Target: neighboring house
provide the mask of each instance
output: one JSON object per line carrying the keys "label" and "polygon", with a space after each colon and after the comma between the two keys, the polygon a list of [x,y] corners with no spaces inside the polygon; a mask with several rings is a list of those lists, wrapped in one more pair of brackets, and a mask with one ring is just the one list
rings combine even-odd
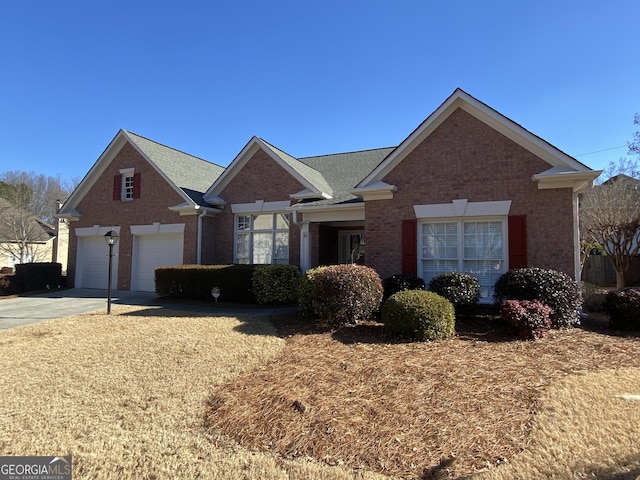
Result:
{"label": "neighboring house", "polygon": [[7,200],[0,198],[0,267],[9,267],[14,268],[16,264],[36,262],[53,262],[53,251],[56,238],[56,231],[54,227],[36,218],[28,212],[13,207]]}
{"label": "neighboring house", "polygon": [[[577,191],[590,187],[600,172],[592,170],[474,98],[458,89],[397,147],[303,158],[296,158],[254,136],[226,169],[211,165],[208,177],[189,164],[194,158],[124,131],[118,134],[59,213],[78,224],[71,223],[69,271],[74,264],[76,286],[105,287],[106,245],[100,237],[112,227],[119,231],[118,289],[153,289],[151,270],[145,274],[148,281],[140,282],[141,269],[153,267],[153,262],[139,263],[152,247],[143,241],[152,234],[165,236],[180,228],[185,232],[180,256],[162,258],[171,263],[291,263],[305,270],[316,265],[356,262],[373,267],[383,279],[397,273],[418,274],[428,282],[435,275],[453,270],[470,272],[480,280],[483,298],[489,298],[494,281],[511,267],[534,266],[556,269],[579,277],[579,257],[577,219]],[[140,198],[111,200],[110,191],[127,188],[116,175],[134,175],[144,169]],[[179,184],[164,170],[170,164],[201,179],[200,185]],[[102,271],[91,276],[97,282],[87,283],[87,264],[99,254]],[[99,246],[92,255],[85,254],[88,237]],[[162,163],[153,157],[161,151],[165,158],[175,154],[174,162]]]}

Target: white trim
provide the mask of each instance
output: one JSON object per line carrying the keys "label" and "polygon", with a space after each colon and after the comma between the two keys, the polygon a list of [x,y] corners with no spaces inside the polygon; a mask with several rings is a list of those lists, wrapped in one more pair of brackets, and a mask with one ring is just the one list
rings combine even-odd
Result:
{"label": "white trim", "polygon": [[214,215],[219,213],[222,211],[216,208],[210,207],[204,207],[200,205],[196,205],[184,203],[182,204],[167,208],[174,212],[178,212],[180,216],[190,216],[195,215],[210,214]]}
{"label": "white trim", "polygon": [[100,236],[100,235],[104,236],[109,231],[113,230],[120,234],[121,226],[106,227],[102,227],[98,225],[95,225],[91,227],[81,227],[75,228],[75,233],[76,237],[95,236]]}
{"label": "white trim", "polygon": [[338,205],[323,205],[303,207],[299,203],[289,209],[295,212],[299,212],[303,214],[303,219],[312,223],[321,222],[334,222],[357,221],[361,222],[365,220],[365,206],[363,202]]}
{"label": "white trim", "polygon": [[414,205],[414,211],[417,219],[445,218],[468,217],[505,216],[509,214],[511,204],[511,200],[501,201],[477,202],[470,202],[466,199],[459,199],[447,204],[438,204]]}
{"label": "white trim", "polygon": [[271,213],[285,212],[291,205],[291,201],[280,201],[266,202],[262,200],[258,200],[252,203],[236,204],[231,204],[231,210],[233,214],[254,213],[264,213],[273,212]]}
{"label": "white trim", "polygon": [[132,174],[135,172],[135,168],[134,167],[130,167],[128,168],[124,168],[119,170],[120,174],[126,175],[127,174]]}
{"label": "white trim", "polygon": [[382,180],[390,172],[454,112],[459,108],[463,110],[548,163],[554,167],[562,167],[577,172],[592,172],[589,168],[560,150],[460,89],[456,89],[452,95],[446,100],[367,176],[357,185],[356,189],[364,188]]}
{"label": "white trim", "polygon": [[130,231],[132,235],[142,235],[161,234],[184,233],[185,229],[185,223],[177,224],[163,224],[156,222],[148,225],[130,225]]}
{"label": "white trim", "polygon": [[351,193],[362,198],[366,201],[371,200],[386,200],[393,199],[393,192],[397,191],[397,186],[388,184],[384,182],[375,182],[363,188],[358,188],[351,190]]}
{"label": "white trim", "polygon": [[586,189],[593,187],[593,182],[602,172],[602,170],[595,171],[581,172],[563,171],[556,168],[553,168],[541,173],[532,175],[532,181],[536,182],[539,189],[572,188],[573,192],[577,192]]}
{"label": "white trim", "polygon": [[288,195],[292,198],[299,201],[309,199],[316,199],[321,198],[325,199],[329,199],[333,198],[328,194],[323,192],[318,193],[317,191],[313,191],[309,189],[305,189],[301,191],[290,195]]}

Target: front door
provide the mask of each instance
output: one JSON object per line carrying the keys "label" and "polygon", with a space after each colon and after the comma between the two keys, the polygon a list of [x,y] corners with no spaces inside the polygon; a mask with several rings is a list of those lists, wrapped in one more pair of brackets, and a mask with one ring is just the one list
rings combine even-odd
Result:
{"label": "front door", "polygon": [[353,263],[364,264],[365,244],[364,230],[351,230],[347,231],[339,231],[339,261],[343,264]]}

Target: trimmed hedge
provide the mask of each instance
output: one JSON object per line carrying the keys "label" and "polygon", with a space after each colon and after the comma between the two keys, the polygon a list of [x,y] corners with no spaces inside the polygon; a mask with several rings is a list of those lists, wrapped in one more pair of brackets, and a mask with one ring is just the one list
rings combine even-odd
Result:
{"label": "trimmed hedge", "polygon": [[630,287],[611,291],[606,294],[603,306],[603,310],[609,317],[609,325],[613,328],[621,330],[640,330],[640,288],[634,288]]}
{"label": "trimmed hedge", "polygon": [[185,299],[213,300],[211,293],[212,287],[219,287],[221,294],[218,301],[238,303],[258,303],[252,290],[252,276],[257,266],[253,265],[179,265],[170,267],[162,267],[155,270],[155,277],[156,293],[159,295]]}
{"label": "trimmed hedge", "polygon": [[37,262],[31,263],[19,264],[15,266],[15,274],[11,282],[11,290],[15,293],[27,292],[59,288],[63,285],[62,276],[62,266],[60,263],[46,262]]}
{"label": "trimmed hedge", "polygon": [[554,328],[565,328],[579,324],[579,316],[582,300],[581,292],[576,282],[568,275],[561,272],[534,267],[530,268],[513,269],[505,273],[499,278],[494,286],[494,300],[499,306],[506,300],[537,300],[554,309],[550,316]]}
{"label": "trimmed hedge", "polygon": [[385,327],[385,331],[390,337],[423,341],[445,339],[455,335],[455,317],[453,304],[434,292],[419,290],[404,290],[393,295],[383,304],[381,317]]}
{"label": "trimmed hedge", "polygon": [[298,298],[298,291],[300,279],[300,270],[297,266],[291,265],[257,265],[252,276],[252,291],[258,303],[263,304],[283,304],[294,303]]}
{"label": "trimmed hedge", "polygon": [[299,311],[302,317],[306,319],[313,319],[318,317],[314,310],[313,305],[313,292],[312,287],[315,275],[321,270],[328,267],[324,266],[319,266],[307,270],[301,277],[300,279],[298,291],[298,301]]}
{"label": "trimmed hedge", "polygon": [[471,313],[480,299],[480,283],[476,278],[469,274],[457,272],[450,272],[436,276],[430,280],[428,290],[438,294],[451,302],[458,313]]}
{"label": "trimmed hedge", "polygon": [[352,264],[343,264],[324,267],[315,272],[311,282],[313,311],[323,321],[340,325],[353,323],[370,318],[378,309],[382,301],[383,291],[382,283],[376,271],[367,266]]}
{"label": "trimmed hedge", "polygon": [[383,300],[385,301],[394,294],[401,291],[410,290],[425,290],[425,284],[424,280],[416,275],[397,274],[385,279],[383,283],[384,293]]}

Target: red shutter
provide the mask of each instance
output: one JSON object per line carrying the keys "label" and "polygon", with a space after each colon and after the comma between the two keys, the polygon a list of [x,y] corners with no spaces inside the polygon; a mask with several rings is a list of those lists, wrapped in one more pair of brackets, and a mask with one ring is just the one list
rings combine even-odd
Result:
{"label": "red shutter", "polygon": [[113,200],[118,201],[122,200],[121,199],[122,179],[122,175],[115,175],[114,177],[113,190]]}
{"label": "red shutter", "polygon": [[520,268],[527,267],[527,246],[526,223],[526,216],[508,216],[508,236],[509,258],[509,269]]}
{"label": "red shutter", "polygon": [[402,273],[408,275],[417,275],[417,220],[414,219],[410,220],[402,220]]}
{"label": "red shutter", "polygon": [[133,199],[139,199],[140,197],[140,189],[141,173],[137,172],[139,173],[134,173],[133,184]]}

